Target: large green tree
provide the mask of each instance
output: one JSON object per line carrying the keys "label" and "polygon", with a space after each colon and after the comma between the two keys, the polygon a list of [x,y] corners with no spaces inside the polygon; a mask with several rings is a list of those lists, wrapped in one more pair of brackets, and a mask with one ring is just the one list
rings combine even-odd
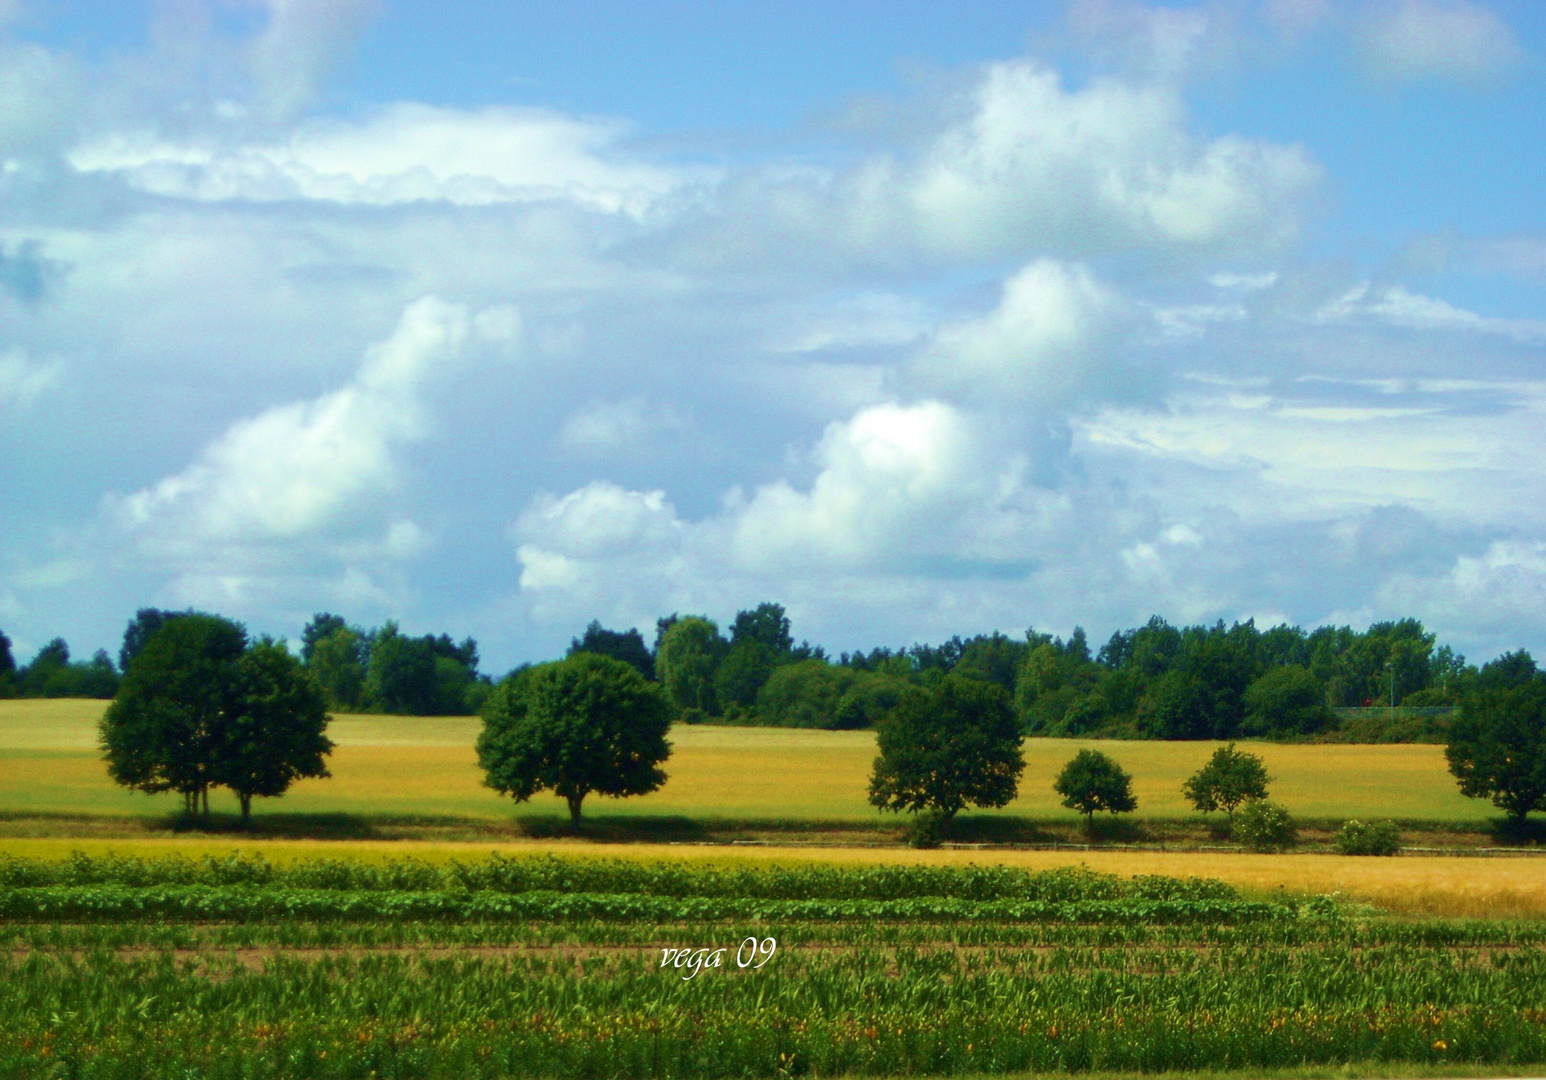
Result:
{"label": "large green tree", "polygon": [[176,791],[183,795],[185,811],[207,813],[210,786],[229,785],[241,801],[244,819],[249,815],[251,797],[281,795],[296,777],[328,775],[322,759],[333,747],[325,736],[327,718],[320,686],[283,647],[265,639],[249,648],[244,628],[228,620],[206,614],[181,614],[164,622],[138,649],[100,726],[100,739],[111,777],[120,784],[147,792]]}
{"label": "large green tree", "polygon": [[641,795],[657,789],[667,778],[660,765],[670,756],[668,736],[673,711],[660,687],[644,679],[634,667],[617,659],[581,651],[563,660],[525,669],[501,682],[483,706],[484,727],[476,746],[487,785],[522,802],[547,789],[566,800],[573,824],[579,825],[582,801],[591,793],[614,797]]}
{"label": "large green tree", "polygon": [[943,677],[935,689],[915,686],[903,690],[895,707],[876,724],[879,755],[875,760],[869,790],[869,801],[879,809],[895,811],[937,811],[947,822],[965,806],[1001,807],[1013,800],[1024,765],[1020,735],[1007,692],[998,684],[979,678],[951,673]]}
{"label": "large green tree", "polygon": [[334,747],[325,734],[328,719],[323,691],[302,665],[285,647],[264,639],[245,652],[236,663],[234,704],[219,726],[214,780],[232,789],[238,797],[244,822],[250,820],[251,798],[281,796],[297,778],[330,776],[324,760]]}
{"label": "large green tree", "polygon": [[311,652],[306,658],[306,666],[321,687],[333,707],[344,710],[357,709],[363,705],[370,642],[359,630],[343,624],[311,642]]}
{"label": "large green tree", "polygon": [[1452,723],[1445,756],[1463,794],[1470,797],[1487,798],[1521,824],[1531,810],[1546,810],[1546,673],[1538,672],[1527,653],[1509,654],[1484,667],[1477,677],[1477,688],[1463,700],[1460,716]]}
{"label": "large green tree", "polygon": [[226,719],[238,709],[239,685],[237,666],[248,642],[241,626],[217,616],[198,614],[170,619],[147,639],[137,651],[100,726],[100,741],[112,778],[121,785],[152,793],[170,790],[182,794],[187,812],[198,812],[200,799],[207,815],[209,786],[219,782],[217,753]]}

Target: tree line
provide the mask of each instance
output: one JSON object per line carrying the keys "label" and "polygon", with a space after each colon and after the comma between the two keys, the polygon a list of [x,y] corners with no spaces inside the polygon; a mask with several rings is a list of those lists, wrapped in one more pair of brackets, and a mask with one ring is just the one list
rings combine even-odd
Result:
{"label": "tree line", "polygon": [[[1452,708],[1474,687],[1478,670],[1414,618],[1375,623],[1361,632],[1347,626],[1257,628],[1253,621],[1175,626],[1157,615],[1140,627],[1118,631],[1096,650],[1079,627],[1066,639],[1032,629],[1017,637],[997,632],[927,644],[829,655],[822,647],[793,639],[789,617],[781,604],[766,602],[738,612],[725,633],[707,615],[673,615],[658,620],[652,644],[637,629],[611,630],[594,621],[571,643],[568,653],[589,652],[620,659],[663,688],[678,717],[695,722],[838,729],[869,728],[898,704],[907,686],[935,686],[950,672],[976,675],[1005,689],[1018,727],[1027,735],[1177,739],[1347,739],[1361,742],[1443,740],[1447,717],[1416,714]],[[477,714],[493,689],[494,680],[480,671],[476,640],[404,633],[393,620],[370,630],[331,613],[319,613],[301,630],[300,658],[321,687],[331,710],[423,715]],[[0,696],[111,697],[138,648],[165,620],[183,613],[143,607],[127,625],[116,665],[103,649],[87,661],[73,661],[63,639],[51,640],[27,665],[17,667],[7,638],[0,633]],[[1337,710],[1375,705],[1402,706],[1405,713],[1339,716]]]}
{"label": "tree line", "polygon": [[[493,687],[492,679],[480,672],[478,644],[471,636],[455,642],[448,634],[413,636],[404,634],[393,620],[371,630],[351,625],[338,615],[319,612],[302,630],[299,658],[318,683],[331,710],[421,715],[465,715],[477,713]],[[190,610],[176,611],[146,607],[139,609],[126,626],[116,665],[106,650],[98,650],[89,661],[72,661],[68,644],[59,637],[47,643],[25,666],[17,666],[8,637],[0,631],[0,697],[61,697],[114,698],[131,663],[153,635],[169,621],[183,616],[207,614]]]}
{"label": "tree line", "polygon": [[638,630],[613,631],[594,622],[569,647],[622,659],[661,685],[684,721],[839,729],[871,727],[896,706],[909,686],[935,687],[951,673],[969,674],[1002,687],[1019,729],[1028,735],[1167,739],[1292,738],[1329,737],[1345,727],[1360,741],[1443,740],[1443,719],[1418,715],[1363,716],[1348,725],[1335,710],[1380,705],[1441,710],[1455,706],[1475,683],[1478,670],[1414,618],[1375,623],[1362,633],[1346,626],[1305,629],[1284,624],[1260,631],[1253,621],[1176,626],[1157,616],[1138,628],[1118,631],[1095,652],[1079,627],[1066,639],[1030,629],[1017,638],[999,632],[901,648],[883,647],[831,657],[821,647],[793,641],[789,619],[780,604],[765,603],[737,614],[726,637],[708,616],[674,615],[658,621],[654,647],[648,648]]}
{"label": "tree line", "polygon": [[[327,696],[319,672],[326,642],[354,632],[319,615],[305,661],[268,637],[252,641],[238,623],[203,613],[167,613],[131,623],[125,671],[116,696],[100,722],[100,743],[115,781],[147,792],[178,791],[188,812],[208,813],[208,789],[225,785],[238,795],[245,820],[254,796],[280,796],[296,778],[327,776]],[[764,678],[758,699],[780,672],[827,661],[819,655],[797,656],[782,608],[766,603],[739,616],[729,643],[703,618],[661,620],[657,648],[647,651],[637,630],[613,633],[593,622],[563,660],[519,668],[485,693],[477,752],[487,785],[522,802],[544,789],[564,798],[576,825],[587,795],[644,795],[665,783],[671,724],[707,718],[727,659],[750,643],[786,659]],[[1004,807],[1014,800],[1025,764],[1021,745],[1028,733],[1007,687],[967,662],[968,646],[945,673],[917,677],[858,669],[861,675],[891,680],[894,698],[875,720],[877,755],[869,787],[870,802],[879,809],[918,814],[915,838],[928,843],[964,806]],[[1448,734],[1447,759],[1464,795],[1490,799],[1520,824],[1531,810],[1546,809],[1546,674],[1521,650],[1456,676],[1461,709]],[[1255,827],[1287,836],[1287,813],[1265,802],[1266,775],[1259,760],[1229,744],[1186,784],[1186,797],[1204,813],[1250,803]],[[1135,810],[1129,776],[1103,752],[1085,748],[1070,761],[1054,784],[1066,805],[1087,814]],[[373,635],[374,646],[435,658],[438,638],[408,639],[394,631]],[[1068,644],[1028,639],[1027,667],[1044,648],[1068,655]],[[1157,683],[1186,670],[1173,666]],[[458,656],[476,658],[471,642]],[[1271,671],[1257,677],[1246,698]]]}

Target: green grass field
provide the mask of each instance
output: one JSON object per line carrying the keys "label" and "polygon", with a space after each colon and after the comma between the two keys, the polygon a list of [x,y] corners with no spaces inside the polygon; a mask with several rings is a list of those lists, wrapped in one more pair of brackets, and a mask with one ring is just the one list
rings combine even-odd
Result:
{"label": "green grass field", "polygon": [[[876,821],[880,816],[864,800],[875,747],[873,733],[678,725],[666,785],[653,795],[625,800],[590,799],[587,814],[771,820]],[[521,807],[483,787],[472,747],[480,724],[476,717],[426,718],[341,715],[329,727],[338,747],[330,759],[331,779],[300,781],[284,799],[256,801],[255,812],[491,817],[561,817],[562,803],[545,795]],[[1490,804],[1460,797],[1438,745],[1361,746],[1252,744],[1276,778],[1271,794],[1301,818],[1389,817],[1411,820],[1478,822],[1497,816]],[[177,797],[136,794],[112,785],[94,743],[102,701],[0,701],[0,813],[166,815],[178,807]],[[1071,820],[1050,787],[1058,768],[1083,745],[1099,745],[1134,775],[1140,817],[1178,820],[1195,816],[1180,796],[1181,783],[1212,753],[1214,743],[1132,742],[1087,743],[1073,740],[1034,739],[1024,742],[1027,763],[1019,798],[1002,814]],[[212,808],[233,812],[235,799],[221,790],[212,797]]]}

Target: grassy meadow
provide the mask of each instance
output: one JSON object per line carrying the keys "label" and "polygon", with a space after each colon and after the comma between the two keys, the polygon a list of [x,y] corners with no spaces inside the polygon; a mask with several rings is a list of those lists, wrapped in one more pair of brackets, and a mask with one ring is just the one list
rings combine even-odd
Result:
{"label": "grassy meadow", "polygon": [[[588,799],[586,814],[732,819],[874,822],[880,817],[864,799],[875,748],[873,733],[711,726],[677,726],[667,785],[653,795],[625,800]],[[330,759],[331,779],[301,781],[281,800],[256,800],[254,813],[455,816],[478,818],[562,817],[562,802],[544,795],[520,807],[482,786],[473,748],[480,722],[474,717],[431,718],[339,715],[329,727],[337,748]],[[1300,818],[1388,817],[1409,820],[1480,822],[1497,816],[1490,804],[1461,797],[1445,766],[1442,747],[1430,745],[1367,746],[1251,744],[1276,778],[1272,795]],[[0,701],[0,813],[164,815],[177,809],[177,796],[130,793],[110,783],[96,747],[96,725],[105,703],[74,700]],[[1030,739],[1024,745],[1027,763],[1019,798],[1001,814],[1072,820],[1050,787],[1057,770],[1083,745],[1099,745],[1133,774],[1142,818],[1183,820],[1195,816],[1180,796],[1181,783],[1212,754],[1214,743],[1124,742]],[[211,807],[232,813],[235,797],[217,790]]]}

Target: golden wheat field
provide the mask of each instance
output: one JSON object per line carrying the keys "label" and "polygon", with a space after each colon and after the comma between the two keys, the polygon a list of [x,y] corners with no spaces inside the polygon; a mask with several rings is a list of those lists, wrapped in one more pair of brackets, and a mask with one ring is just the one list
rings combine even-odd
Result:
{"label": "golden wheat field", "polygon": [[[694,818],[778,820],[876,820],[864,797],[875,748],[873,733],[712,726],[676,727],[666,786],[650,796],[624,800],[590,799],[587,814],[680,815]],[[543,796],[520,808],[482,786],[473,748],[480,721],[473,717],[428,718],[338,715],[329,728],[337,747],[330,760],[331,778],[299,782],[282,800],[259,800],[254,811],[491,817],[562,814],[560,800]],[[1253,744],[1275,777],[1271,794],[1297,815],[1310,818],[1379,817],[1476,822],[1496,815],[1491,805],[1459,796],[1438,745],[1363,746]],[[0,701],[0,812],[164,814],[176,809],[175,795],[149,796],[122,790],[111,783],[95,746],[102,701]],[[1140,815],[1154,819],[1192,816],[1180,793],[1181,783],[1212,753],[1212,743],[1108,742],[1100,746],[1134,775]],[[1021,796],[1003,813],[1071,818],[1050,787],[1059,767],[1085,743],[1073,740],[1027,739]],[[212,807],[234,811],[235,799],[218,791]]]}

